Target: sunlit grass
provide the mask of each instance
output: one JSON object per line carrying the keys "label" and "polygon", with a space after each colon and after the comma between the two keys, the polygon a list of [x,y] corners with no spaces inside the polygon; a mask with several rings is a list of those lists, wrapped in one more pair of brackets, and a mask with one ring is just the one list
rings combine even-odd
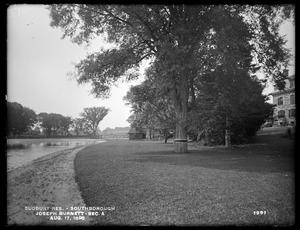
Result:
{"label": "sunlit grass", "polygon": [[[190,146],[190,152],[186,154],[176,154],[172,152],[172,144],[164,144],[160,142],[142,141],[113,141],[89,147],[78,153],[75,160],[76,178],[87,206],[114,206],[117,210],[108,212],[103,216],[95,217],[95,224],[142,225],[289,225],[294,223],[294,181],[292,149],[288,148],[291,140],[285,139],[278,139],[287,143],[285,148],[268,148],[268,144],[260,143],[237,148],[209,148],[201,147],[201,151],[194,147]],[[266,211],[265,215],[254,215],[254,211]]]}

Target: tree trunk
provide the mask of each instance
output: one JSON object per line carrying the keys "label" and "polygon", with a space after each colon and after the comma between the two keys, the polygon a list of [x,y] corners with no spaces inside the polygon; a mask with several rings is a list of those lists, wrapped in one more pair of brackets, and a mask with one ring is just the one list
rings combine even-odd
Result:
{"label": "tree trunk", "polygon": [[174,151],[178,153],[184,153],[188,152],[187,142],[187,138],[186,125],[178,123],[177,125],[176,123],[176,132],[174,142]]}
{"label": "tree trunk", "polygon": [[225,145],[226,147],[230,147],[231,145],[231,133],[230,128],[231,122],[229,120],[228,115],[226,115],[226,123],[225,138]]}
{"label": "tree trunk", "polygon": [[178,80],[179,84],[175,87],[174,88],[174,104],[176,120],[176,129],[174,141],[174,151],[178,153],[187,153],[188,151],[187,140],[187,116],[188,94],[189,90],[188,85],[188,78],[187,71],[182,71],[184,72],[180,75]]}

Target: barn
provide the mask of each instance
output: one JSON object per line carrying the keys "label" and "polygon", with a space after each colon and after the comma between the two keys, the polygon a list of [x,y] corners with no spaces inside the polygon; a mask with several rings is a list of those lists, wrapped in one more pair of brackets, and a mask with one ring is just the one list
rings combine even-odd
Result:
{"label": "barn", "polygon": [[131,128],[128,133],[129,137],[130,140],[145,139],[146,137],[146,133],[143,129],[139,128]]}

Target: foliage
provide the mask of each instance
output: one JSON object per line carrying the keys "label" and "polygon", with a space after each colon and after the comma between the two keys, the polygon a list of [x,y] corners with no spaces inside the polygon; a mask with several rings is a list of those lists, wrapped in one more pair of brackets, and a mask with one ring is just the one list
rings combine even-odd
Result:
{"label": "foliage", "polygon": [[84,119],[80,118],[76,118],[72,120],[72,122],[71,127],[74,132],[75,132],[76,136],[77,136],[82,132],[84,131]]}
{"label": "foliage", "polygon": [[69,133],[69,129],[72,123],[72,118],[69,116],[62,116],[60,120],[60,125],[61,131],[63,135],[68,135]]}
{"label": "foliage", "polygon": [[96,134],[97,128],[99,124],[108,113],[110,110],[110,109],[103,107],[90,107],[88,108],[84,108],[84,111],[80,114],[82,118],[84,121],[84,125],[87,130],[95,136]]}
{"label": "foliage", "polygon": [[161,129],[175,129],[175,114],[173,106],[166,92],[162,92],[162,90],[149,80],[145,80],[142,84],[130,87],[130,90],[124,98],[125,101],[127,101],[127,104],[130,104],[134,113],[134,117],[128,117],[132,127],[141,127]]}
{"label": "foliage", "polygon": [[37,122],[36,124],[35,122],[34,127],[32,127],[24,133],[22,134],[34,137],[39,136],[43,135],[42,134],[39,127],[37,126]]}
{"label": "foliage", "polygon": [[171,137],[174,130],[176,122],[175,113],[172,101],[170,100],[169,91],[161,87],[156,86],[157,82],[151,80],[151,73],[148,72],[148,80],[144,81],[142,84],[130,87],[130,90],[124,98],[127,103],[131,105],[133,114],[128,118],[128,122],[130,123],[132,127],[138,128],[143,127],[156,130],[160,132],[165,138],[165,142],[167,142],[167,139]]}
{"label": "foliage", "polygon": [[48,136],[60,134],[62,135],[66,135],[69,133],[69,129],[72,122],[71,117],[67,116],[66,117],[60,114],[52,113],[47,113],[43,112],[38,114],[38,121],[39,121],[44,133]]}
{"label": "foliage", "polygon": [[[262,95],[263,88],[259,80],[254,77],[252,78],[245,74],[235,78],[231,77],[230,79],[235,79],[238,86],[230,85],[225,75],[220,75],[216,72],[211,75],[218,74],[217,78],[220,80],[224,77],[224,81],[216,81],[216,84],[210,85],[202,85],[202,94],[198,95],[196,102],[196,108],[190,112],[191,122],[189,125],[190,132],[196,135],[200,134],[207,144],[224,144],[225,130],[229,128],[231,132],[231,139],[234,144],[246,142],[245,141],[250,137],[254,135],[272,112],[273,106],[266,102],[266,96]],[[226,116],[230,121],[230,127],[226,127]],[[226,92],[232,92],[227,94]]]}
{"label": "foliage", "polygon": [[73,119],[69,116],[64,116],[60,114],[54,113],[48,113],[42,112],[37,115],[34,111],[16,102],[7,102],[7,132],[9,136],[16,136],[22,134],[37,135],[41,134],[39,128],[41,128],[43,133],[48,136],[55,135],[60,135],[65,136],[70,134],[69,132],[71,128],[75,132],[77,136],[81,133],[90,134],[96,135],[97,128],[100,122],[108,113],[109,109],[102,107],[98,107],[84,108],[84,112],[81,113],[82,118],[77,118]]}
{"label": "foliage", "polygon": [[[98,96],[106,95],[112,82],[114,82],[129,69],[137,67],[142,60],[151,57],[158,58],[171,68],[165,71],[169,73],[180,70],[188,65],[192,65],[196,63],[188,63],[184,54],[192,55],[203,54],[203,50],[197,48],[202,47],[208,48],[207,43],[211,36],[219,36],[220,29],[225,28],[241,36],[246,35],[240,32],[242,27],[247,27],[251,36],[252,49],[254,57],[258,63],[257,68],[263,68],[264,72],[270,77],[281,80],[282,76],[280,71],[282,66],[287,64],[289,57],[288,51],[284,48],[285,38],[279,35],[279,27],[284,20],[293,17],[295,8],[291,5],[202,5],[195,6],[173,5],[132,5],[128,6],[120,5],[81,5],[72,4],[68,5],[50,5],[51,26],[63,28],[64,37],[70,36],[73,42],[80,44],[89,41],[96,36],[104,33],[109,42],[117,44],[117,48],[93,53],[77,65],[79,82],[93,82],[93,93]],[[184,37],[186,39],[185,44],[179,44]],[[138,76],[129,76],[130,79]],[[205,60],[210,57],[206,56]]]}
{"label": "foliage", "polygon": [[[111,86],[122,76],[126,76],[126,80],[135,79],[138,75],[129,73],[138,68],[140,63],[145,59],[151,60],[152,64],[150,68],[154,67],[156,74],[152,75],[157,84],[170,90],[169,99],[173,104],[176,120],[176,138],[186,139],[187,123],[189,119],[187,115],[189,93],[195,99],[194,91],[202,76],[212,69],[216,69],[218,65],[224,61],[227,50],[237,50],[241,52],[246,52],[245,59],[241,59],[244,65],[252,65],[247,71],[254,72],[260,69],[280,87],[284,79],[281,69],[287,64],[289,57],[288,50],[284,49],[285,40],[279,33],[279,27],[283,20],[292,16],[294,8],[287,5],[256,5],[252,6],[230,5],[199,5],[195,6],[177,5],[79,5],[73,4],[71,5],[53,5],[49,6],[51,20],[51,26],[63,28],[63,37],[69,37],[78,44],[91,41],[94,36],[105,35],[108,42],[117,44],[115,48],[93,53],[76,65],[77,73],[76,78],[79,83],[90,82],[92,86],[92,93],[99,97],[107,97]],[[239,43],[235,44],[234,40],[237,35]]]}
{"label": "foliage", "polygon": [[16,102],[7,102],[7,131],[8,135],[12,135],[13,136],[19,135],[29,130],[30,130],[31,126],[33,126],[36,121],[36,114],[32,109],[25,107],[24,107],[20,104]]}

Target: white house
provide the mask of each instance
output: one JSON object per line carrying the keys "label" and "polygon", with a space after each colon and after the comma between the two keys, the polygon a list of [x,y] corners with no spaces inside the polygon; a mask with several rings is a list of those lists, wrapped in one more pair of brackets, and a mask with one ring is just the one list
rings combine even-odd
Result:
{"label": "white house", "polygon": [[285,68],[284,73],[287,77],[288,78],[284,81],[286,82],[284,90],[278,90],[275,86],[274,92],[270,94],[273,96],[273,104],[275,105],[274,109],[273,118],[273,125],[283,126],[288,125],[292,125],[296,124],[296,118],[295,91],[295,74],[291,75],[288,75],[288,70],[286,69]]}

